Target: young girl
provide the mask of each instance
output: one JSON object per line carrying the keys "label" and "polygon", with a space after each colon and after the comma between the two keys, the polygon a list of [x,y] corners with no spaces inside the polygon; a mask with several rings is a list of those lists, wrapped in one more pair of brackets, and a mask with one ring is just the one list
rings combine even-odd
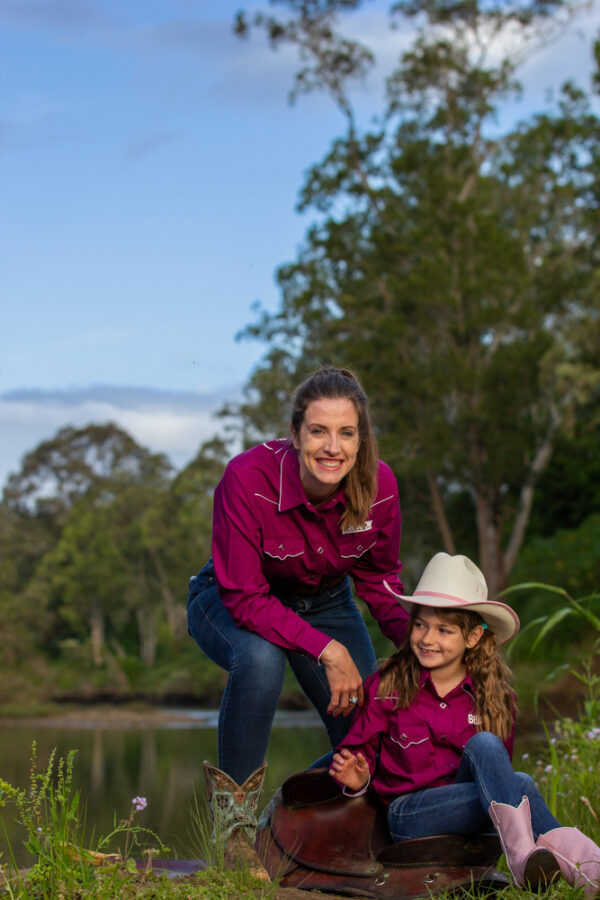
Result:
{"label": "young girl", "polygon": [[370,786],[388,806],[388,826],[394,842],[445,833],[467,834],[497,830],[514,882],[542,890],[560,870],[569,883],[585,887],[587,896],[595,896],[600,886],[600,849],[576,828],[561,827],[546,805],[530,776],[513,770],[511,763],[516,707],[509,672],[496,647],[514,637],[520,625],[515,612],[505,604],[487,599],[487,587],[481,571],[466,557],[439,553],[429,562],[412,597],[395,594],[411,615],[406,642],[365,684],[365,705],[357,710],[350,730],[334,755],[329,772],[344,788],[344,793],[360,794]]}

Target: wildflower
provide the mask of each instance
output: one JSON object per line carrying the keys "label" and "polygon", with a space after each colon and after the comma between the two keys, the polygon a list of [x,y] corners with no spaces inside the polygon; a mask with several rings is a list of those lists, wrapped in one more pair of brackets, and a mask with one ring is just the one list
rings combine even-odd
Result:
{"label": "wildflower", "polygon": [[527,752],[522,754],[522,759],[525,760],[529,758],[529,752],[528,754]]}
{"label": "wildflower", "polygon": [[132,805],[134,810],[138,812],[143,811],[147,807],[148,803],[146,797],[137,796],[132,799]]}
{"label": "wildflower", "polygon": [[553,771],[553,766],[550,764],[549,764],[545,766],[544,771],[547,773],[552,773]]}
{"label": "wildflower", "polygon": [[593,728],[585,732],[585,737],[589,739],[589,740],[593,740],[600,739],[600,727],[593,727]]}

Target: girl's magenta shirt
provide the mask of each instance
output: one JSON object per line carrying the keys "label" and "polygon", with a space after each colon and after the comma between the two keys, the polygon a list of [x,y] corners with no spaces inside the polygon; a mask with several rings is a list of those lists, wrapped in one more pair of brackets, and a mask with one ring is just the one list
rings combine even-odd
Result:
{"label": "girl's magenta shirt", "polygon": [[399,551],[401,519],[396,480],[390,468],[379,461],[377,493],[364,529],[343,532],[339,523],[346,503],[343,487],[317,510],[307,499],[300,478],[297,452],[288,438],[253,447],[232,459],[215,491],[213,523],[213,556],[215,575],[221,597],[236,623],[287,649],[296,649],[317,660],[331,639],[277,599],[315,593],[350,573],[358,596],[366,602],[385,635],[398,646],[405,637],[408,615],[396,599],[383,585],[384,580],[401,594]]}
{"label": "girl's magenta shirt", "polygon": [[[442,698],[438,694],[428,671],[423,669],[421,673],[421,686],[412,704],[406,709],[394,709],[396,697],[376,698],[380,677],[378,672],[365,682],[365,705],[357,709],[350,729],[341,745],[355,753],[362,752],[369,764],[372,788],[386,802],[407,793],[448,784],[454,781],[466,742],[479,730],[474,711],[473,686],[469,675],[456,688]],[[511,760],[513,750],[514,724],[510,736],[504,743]]]}

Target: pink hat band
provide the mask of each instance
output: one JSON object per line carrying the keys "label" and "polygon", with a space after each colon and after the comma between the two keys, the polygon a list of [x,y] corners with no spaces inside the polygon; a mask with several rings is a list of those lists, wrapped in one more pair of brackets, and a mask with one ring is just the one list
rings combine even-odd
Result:
{"label": "pink hat band", "polygon": [[413,594],[414,597],[419,596],[429,596],[447,600],[452,601],[458,604],[468,604],[468,601],[463,598],[459,597],[449,594],[441,592],[431,591],[415,591]]}

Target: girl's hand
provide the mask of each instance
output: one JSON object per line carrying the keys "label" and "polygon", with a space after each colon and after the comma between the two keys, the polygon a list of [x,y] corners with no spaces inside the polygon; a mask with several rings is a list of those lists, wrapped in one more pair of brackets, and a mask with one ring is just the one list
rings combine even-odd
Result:
{"label": "girl's hand", "polygon": [[370,774],[368,764],[364,756],[360,751],[355,756],[349,749],[344,748],[338,752],[334,753],[329,773],[351,791],[356,792],[361,791],[368,783]]}
{"label": "girl's hand", "polygon": [[[340,642],[332,640],[321,654],[320,661],[324,665],[331,693],[331,698],[327,712],[336,716],[343,715],[347,716],[356,705],[362,706],[364,702],[364,694],[362,684],[362,679],[348,651]],[[356,702],[351,702],[350,698],[356,698]]]}

